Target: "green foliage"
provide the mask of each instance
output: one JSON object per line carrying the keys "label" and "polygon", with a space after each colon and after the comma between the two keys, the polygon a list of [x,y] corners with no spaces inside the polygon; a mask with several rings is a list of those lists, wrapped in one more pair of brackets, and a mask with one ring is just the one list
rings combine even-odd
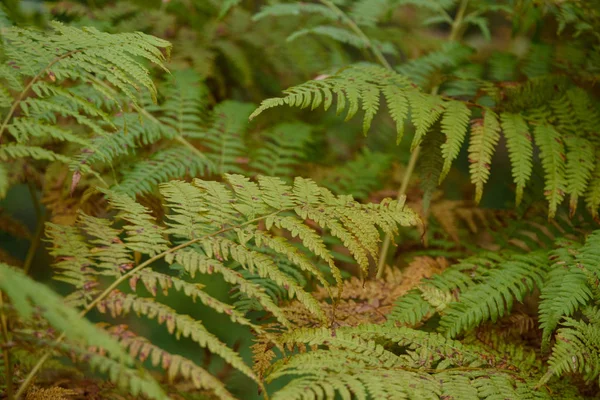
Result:
{"label": "green foliage", "polygon": [[494,399],[597,398],[600,371],[599,251],[600,171],[600,103],[595,85],[600,77],[600,5],[595,1],[416,1],[412,0],[206,1],[173,0],[158,2],[103,0],[94,2],[64,1],[30,5],[10,0],[0,8],[0,395],[20,399],[74,392],[106,398],[201,399],[269,398],[282,399]]}
{"label": "green foliage", "polygon": [[[193,184],[180,181],[172,181],[159,185],[166,206],[170,211],[160,225],[147,209],[126,195],[106,190],[110,206],[117,212],[113,220],[101,219],[82,214],[76,227],[67,228],[50,224],[48,233],[54,244],[51,253],[62,261],[57,262],[58,279],[73,284],[77,290],[69,297],[79,305],[109,313],[113,319],[131,312],[157,321],[177,337],[188,337],[253,380],[258,379],[236,352],[207,330],[203,323],[164,304],[156,297],[160,288],[166,294],[174,289],[218,312],[226,314],[234,323],[247,326],[260,333],[262,329],[229,304],[221,302],[202,290],[201,285],[150,268],[151,263],[161,259],[184,270],[192,279],[197,274],[217,274],[246,296],[257,301],[265,311],[286,327],[291,324],[281,309],[254,280],[247,279],[238,269],[271,281],[303,304],[309,312],[323,321],[326,317],[318,302],[287,273],[276,264],[277,256],[283,256],[301,273],[315,278],[325,286],[330,286],[321,271],[315,268],[311,259],[317,257],[328,264],[339,285],[342,279],[330,252],[318,233],[303,221],[309,218],[341,240],[362,267],[367,269],[369,256],[376,257],[379,237],[378,226],[385,232],[395,233],[398,225],[407,226],[416,224],[418,218],[399,201],[385,201],[380,204],[361,205],[348,196],[335,196],[308,179],[296,178],[292,187],[277,178],[259,177],[257,184],[240,175],[225,175],[228,184],[196,179]],[[193,365],[194,373],[181,372],[198,387],[211,390],[221,398],[232,397],[221,382],[212,377],[196,378],[196,374],[208,374],[199,367]],[[299,239],[307,251],[302,251],[286,238],[275,233],[281,228]],[[101,293],[98,288],[100,276],[112,276],[115,282]],[[129,281],[132,294],[116,290],[116,284]],[[152,297],[145,297],[137,294],[138,281],[142,283]],[[136,263],[134,253],[148,257],[145,261]],[[272,253],[258,252],[261,247],[270,248]]]}

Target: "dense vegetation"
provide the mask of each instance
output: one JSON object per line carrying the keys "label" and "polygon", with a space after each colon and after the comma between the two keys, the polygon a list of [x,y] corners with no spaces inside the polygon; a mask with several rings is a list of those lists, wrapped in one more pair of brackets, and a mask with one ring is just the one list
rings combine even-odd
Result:
{"label": "dense vegetation", "polygon": [[597,81],[600,77],[600,2],[593,0],[314,0],[214,0],[9,2],[0,6],[0,391],[7,399],[236,399],[596,399],[600,390],[600,116]]}

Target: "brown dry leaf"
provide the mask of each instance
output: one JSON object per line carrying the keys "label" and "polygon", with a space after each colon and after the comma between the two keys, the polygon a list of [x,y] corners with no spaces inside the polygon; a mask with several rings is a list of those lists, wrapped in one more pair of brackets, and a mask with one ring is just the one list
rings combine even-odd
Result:
{"label": "brown dry leaf", "polygon": [[[418,285],[421,280],[443,271],[450,264],[445,258],[415,257],[411,263],[402,270],[396,268],[387,270],[384,279],[363,281],[355,277],[344,282],[343,289],[339,302],[333,306],[327,291],[320,287],[313,295],[320,301],[323,308],[333,323],[332,327],[345,326],[355,326],[365,323],[382,323],[388,320],[386,316],[392,309],[396,299]],[[285,307],[286,315],[295,325],[303,327],[315,327],[320,325],[319,321],[314,318],[299,302],[295,301]]]}

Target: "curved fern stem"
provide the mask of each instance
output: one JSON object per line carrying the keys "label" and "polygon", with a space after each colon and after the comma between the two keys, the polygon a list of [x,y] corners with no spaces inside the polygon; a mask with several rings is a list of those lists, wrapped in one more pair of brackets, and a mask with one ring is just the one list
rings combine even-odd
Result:
{"label": "curved fern stem", "polygon": [[374,46],[372,42],[364,33],[356,23],[341,10],[333,3],[328,0],[320,0],[321,3],[326,6],[339,16],[341,20],[345,22],[351,30],[355,33],[366,43],[368,47],[381,65],[388,69],[392,70],[391,66],[385,58],[380,50]]}
{"label": "curved fern stem", "polygon": [[[452,29],[448,38],[449,41],[454,41],[458,40],[462,29],[464,15],[468,5],[468,0],[462,0],[452,25]],[[402,183],[397,195],[399,197],[405,194],[408,186],[408,183],[414,170],[414,167],[419,156],[420,150],[420,145],[414,149],[411,155],[407,169],[404,175]],[[377,269],[377,280],[382,278],[388,251],[391,240],[391,235],[386,233],[379,257]],[[437,86],[432,89],[431,94],[436,95],[438,91],[439,87]]]}
{"label": "curved fern stem", "polygon": [[[153,263],[178,250],[180,250],[205,239],[216,236],[234,229],[243,227],[250,224],[272,217],[283,212],[291,211],[293,209],[281,209],[273,213],[252,219],[238,225],[228,227],[198,238],[190,240],[179,245],[168,249],[150,258],[129,271],[117,279],[92,301],[80,312],[79,316],[83,317],[94,308],[122,283],[140,271]],[[32,369],[24,380],[15,396],[15,400],[18,400],[30,384],[37,373],[50,356],[50,351],[47,351],[40,359]],[[54,341],[54,345],[59,343],[66,337],[64,332]]]}

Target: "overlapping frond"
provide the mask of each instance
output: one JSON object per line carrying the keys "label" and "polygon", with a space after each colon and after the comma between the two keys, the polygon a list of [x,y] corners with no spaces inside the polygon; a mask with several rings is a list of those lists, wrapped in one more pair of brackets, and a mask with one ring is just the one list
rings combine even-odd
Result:
{"label": "overlapping frond", "polygon": [[[365,270],[368,266],[369,256],[376,257],[380,231],[395,233],[398,225],[407,226],[417,224],[417,215],[405,208],[403,202],[387,200],[379,204],[359,204],[348,196],[335,196],[309,179],[296,178],[292,186],[277,178],[260,176],[256,183],[240,175],[225,175],[226,183],[195,179],[193,183],[173,181],[159,185],[167,212],[162,222],[156,221],[150,211],[125,193],[104,190],[110,205],[116,212],[112,219],[95,218],[82,214],[75,228],[52,225],[49,232],[54,244],[52,254],[58,257],[59,279],[75,285],[77,291],[69,297],[72,304],[96,308],[102,312],[109,312],[113,318],[132,312],[157,321],[173,335],[187,337],[221,358],[251,379],[258,379],[237,353],[225,345],[199,321],[162,303],[157,296],[160,288],[165,294],[174,289],[216,312],[226,314],[232,322],[262,332],[260,328],[232,304],[220,301],[207,294],[193,279],[196,274],[218,274],[238,292],[259,303],[263,312],[274,317],[285,327],[290,324],[282,309],[253,276],[266,280],[297,300],[319,320],[326,321],[327,317],[316,299],[300,285],[294,275],[298,274],[313,277],[329,290],[329,284],[322,271],[313,266],[314,256],[328,264],[337,282],[341,285],[341,277],[330,250],[313,224],[307,224],[307,218],[340,239]],[[223,398],[228,398],[222,386],[215,386],[215,379],[193,373],[181,372],[188,380],[205,382],[203,388],[212,390]],[[114,285],[103,292],[98,289],[102,284],[101,276],[110,276],[118,282],[128,281],[133,293],[118,291]],[[175,268],[188,273],[178,278],[151,267],[151,262],[163,258]],[[137,295],[139,283],[143,284],[152,297]],[[304,246],[296,246],[293,241],[280,234],[283,229]],[[286,261],[286,266],[279,265],[279,256]],[[159,348],[153,353],[162,354]],[[270,251],[260,251],[264,246]]]}

